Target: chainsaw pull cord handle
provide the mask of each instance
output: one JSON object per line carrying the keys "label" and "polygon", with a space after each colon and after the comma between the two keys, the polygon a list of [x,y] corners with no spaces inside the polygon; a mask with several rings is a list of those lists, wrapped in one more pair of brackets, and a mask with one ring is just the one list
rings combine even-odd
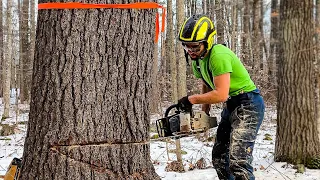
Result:
{"label": "chainsaw pull cord handle", "polygon": [[174,104],[170,106],[166,109],[165,114],[164,118],[165,117],[168,117],[170,111],[174,108],[175,108],[179,111],[176,113],[180,113],[179,109],[178,104]]}

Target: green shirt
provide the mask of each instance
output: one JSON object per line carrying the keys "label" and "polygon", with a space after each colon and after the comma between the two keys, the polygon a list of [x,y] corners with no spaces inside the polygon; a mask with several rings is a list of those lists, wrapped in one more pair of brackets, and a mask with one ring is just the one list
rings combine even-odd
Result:
{"label": "green shirt", "polygon": [[213,90],[214,87],[213,79],[211,79],[209,73],[211,73],[213,78],[217,76],[227,73],[230,73],[230,84],[229,95],[234,96],[238,95],[241,91],[245,92],[249,92],[256,89],[255,83],[251,80],[250,76],[242,63],[239,59],[230,49],[225,46],[221,44],[218,44],[213,46],[211,50],[210,55],[207,55],[203,60],[199,59],[200,73],[198,69],[196,61],[192,61],[192,66],[193,72],[196,78],[202,78],[210,85]]}

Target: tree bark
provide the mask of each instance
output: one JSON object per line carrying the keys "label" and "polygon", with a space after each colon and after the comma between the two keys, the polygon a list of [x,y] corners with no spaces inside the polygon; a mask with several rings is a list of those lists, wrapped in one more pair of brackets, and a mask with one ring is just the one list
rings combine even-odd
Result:
{"label": "tree bark", "polygon": [[20,56],[19,60],[20,64],[20,70],[21,68],[20,75],[21,80],[20,83],[21,83],[20,88],[20,98],[22,103],[28,103],[29,101],[30,89],[31,78],[30,74],[31,70],[29,66],[30,62],[30,52],[31,54],[30,48],[29,37],[30,33],[29,26],[29,0],[23,0],[22,2],[22,6],[19,12],[20,12],[20,21],[21,25],[19,25],[20,27],[20,33],[19,31],[20,37],[20,46],[21,44],[20,51],[19,56]]}
{"label": "tree bark", "polygon": [[4,81],[3,93],[4,99],[4,112],[2,116],[2,118],[6,118],[9,117],[10,101],[10,93],[11,77],[11,73],[12,53],[12,40],[13,36],[12,19],[12,11],[11,13],[12,5],[12,1],[7,1],[7,18],[6,16],[7,22],[7,45],[6,43],[7,54],[6,58],[4,61],[4,69],[3,73]]}
{"label": "tree bark", "polygon": [[158,107],[160,102],[159,91],[158,70],[158,50],[159,48],[158,43],[155,43],[154,48],[154,61],[152,65],[151,82],[152,80],[152,94],[151,99],[152,97],[151,104],[151,113],[157,113]]}
{"label": "tree bark", "polygon": [[238,31],[239,27],[238,20],[239,3],[237,1],[236,3],[232,3],[232,5],[231,9],[232,13],[231,12],[232,18],[231,16],[232,20],[231,19],[232,23],[232,28],[230,28],[231,32],[230,30],[231,38],[231,44],[230,48],[235,52],[237,52],[238,46],[237,40],[239,37]]}
{"label": "tree bark", "polygon": [[254,76],[257,75],[260,70],[260,64],[262,61],[260,54],[260,53],[262,50],[261,48],[260,50],[261,40],[260,26],[261,17],[260,4],[259,0],[253,0],[252,11],[252,15],[253,19],[252,24],[252,48],[253,54],[252,59],[253,61],[252,66],[253,64],[252,69],[255,71]]}
{"label": "tree bark", "polygon": [[252,67],[252,63],[250,53],[250,40],[251,42],[250,35],[250,5],[249,0],[242,0],[244,1],[243,10],[242,32],[242,59],[245,64],[246,65]]}
{"label": "tree bark", "polygon": [[207,14],[208,16],[213,22],[215,25],[214,19],[215,5],[214,1],[216,0],[207,0],[208,4],[207,7],[208,11]]}
{"label": "tree bark", "polygon": [[[35,9],[36,3],[35,5],[35,0],[30,0],[30,60],[31,64],[29,65],[31,65],[30,69],[31,69],[30,71],[32,72],[31,70],[32,70],[32,65],[34,57],[35,43],[36,27],[36,18]],[[32,75],[32,73],[30,74]]]}
{"label": "tree bark", "polygon": [[278,99],[277,128],[277,133],[275,151],[275,160],[287,162],[294,164],[304,164],[311,168],[310,161],[320,157],[320,142],[318,134],[318,124],[316,120],[315,105],[315,69],[314,65],[315,57],[315,53],[314,49],[315,45],[313,41],[314,37],[313,12],[313,0],[282,0],[280,6],[280,37],[281,47],[279,63]]}
{"label": "tree bark", "polygon": [[176,102],[178,101],[177,82],[177,66],[175,52],[174,43],[174,39],[176,39],[174,36],[173,20],[172,1],[173,0],[167,0],[167,39],[166,37],[167,46],[166,51],[167,49],[167,60],[169,60],[170,64],[170,69],[171,89],[171,100],[172,102]]}
{"label": "tree bark", "polygon": [[215,27],[217,30],[217,43],[225,43],[224,37],[225,23],[226,20],[224,16],[224,7],[225,5],[224,0],[215,0],[215,5],[216,23]]}
{"label": "tree bark", "polygon": [[263,18],[265,13],[264,6],[265,8],[264,1],[262,0],[260,0],[260,17],[259,26],[261,39],[260,46],[261,51],[260,52],[260,69],[264,70],[263,71],[263,76],[267,76],[267,66],[265,60],[264,62],[264,57],[268,57],[268,50],[267,48],[264,30],[264,18]]}
{"label": "tree bark", "polygon": [[271,22],[270,41],[270,51],[268,60],[268,77],[269,87],[276,87],[277,82],[276,77],[277,79],[276,73],[277,75],[277,67],[279,67],[275,65],[279,63],[275,62],[279,59],[278,54],[279,56],[279,34],[279,4],[278,0],[272,0],[271,3]]}
{"label": "tree bark", "polygon": [[317,106],[317,117],[318,125],[319,139],[320,137],[320,66],[319,68],[320,62],[320,0],[316,0],[316,13],[315,17],[316,21],[316,37],[317,53],[316,57],[317,67],[317,77],[318,75],[317,82],[317,101],[318,99]]}
{"label": "tree bark", "polygon": [[197,3],[196,5],[197,0],[190,0],[191,2],[191,15],[193,15],[197,13]]}
{"label": "tree bark", "polygon": [[[178,70],[178,79],[179,85],[177,86],[178,90],[178,99],[187,95],[187,90],[186,79],[187,81],[186,72],[186,60],[183,49],[180,42],[177,42],[177,52]],[[184,20],[184,0],[178,0],[176,1],[177,9],[177,16],[176,14],[177,20],[177,30],[180,30]]]}
{"label": "tree bark", "polygon": [[202,10],[203,14],[207,15],[208,11],[207,7],[208,3],[207,1],[209,0],[202,0]]}
{"label": "tree bark", "polygon": [[3,7],[2,2],[3,4],[2,0],[0,0],[0,97],[3,97],[3,89],[4,75],[3,77],[4,71],[4,52],[3,54],[4,45],[3,28]]}
{"label": "tree bark", "polygon": [[[82,10],[77,9],[73,10],[40,10],[38,16],[35,55],[30,108],[27,136],[25,141],[22,167],[20,179],[153,179],[160,179],[156,173],[150,159],[149,130],[149,125],[151,86],[151,73],[154,55],[155,10],[103,9],[96,9]],[[49,0],[40,0],[39,3],[45,3]],[[100,0],[100,4],[109,2]],[[91,1],[91,3],[98,3],[98,1]]]}

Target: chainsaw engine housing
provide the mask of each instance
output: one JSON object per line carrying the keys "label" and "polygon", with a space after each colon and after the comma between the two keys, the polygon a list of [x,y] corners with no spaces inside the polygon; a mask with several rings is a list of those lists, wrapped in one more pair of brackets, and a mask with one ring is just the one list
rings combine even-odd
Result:
{"label": "chainsaw engine housing", "polygon": [[176,107],[176,105],[171,105],[167,110],[165,114],[165,117],[160,119],[156,121],[157,130],[160,138],[161,137],[175,136],[177,135],[181,136],[182,135],[187,135],[191,133],[199,132],[203,132],[209,129],[217,126],[217,118],[208,116],[205,112],[201,111],[196,111],[191,113],[187,113],[178,111],[177,110],[175,115],[168,116],[170,110],[174,107]]}

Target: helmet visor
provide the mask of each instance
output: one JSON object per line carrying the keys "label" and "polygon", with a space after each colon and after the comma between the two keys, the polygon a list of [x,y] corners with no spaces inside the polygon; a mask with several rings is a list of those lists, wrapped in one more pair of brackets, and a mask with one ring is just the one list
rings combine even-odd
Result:
{"label": "helmet visor", "polygon": [[182,43],[183,48],[188,52],[196,53],[200,52],[202,43],[198,42],[194,42],[190,43]]}

